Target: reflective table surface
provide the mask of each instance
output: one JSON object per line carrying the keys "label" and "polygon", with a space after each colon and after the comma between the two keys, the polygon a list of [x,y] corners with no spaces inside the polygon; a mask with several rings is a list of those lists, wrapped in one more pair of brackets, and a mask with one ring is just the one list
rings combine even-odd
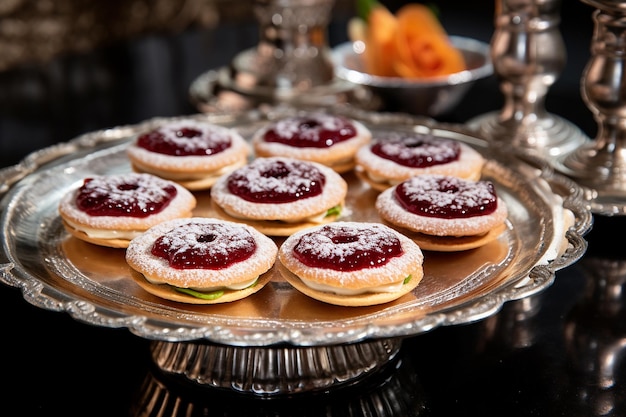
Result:
{"label": "reflective table surface", "polygon": [[[626,231],[626,218],[597,216],[587,237],[589,248],[581,260],[557,273],[554,284],[537,295],[507,303],[493,316],[468,324],[443,327],[402,340],[399,354],[384,368],[362,381],[337,390],[269,400],[238,395],[232,392],[195,387],[160,373],[150,357],[155,344],[124,329],[100,327],[78,321],[68,315],[31,306],[16,288],[0,285],[0,310],[3,327],[0,352],[4,361],[0,378],[4,384],[0,415],[176,416],[180,415],[269,416],[448,416],[452,415],[517,416],[626,416],[626,372],[622,359],[626,341],[624,283],[626,279],[626,253],[618,242]],[[97,15],[119,25],[97,25],[109,38],[79,33],[56,52],[52,40],[46,50],[45,37],[3,34],[2,44],[11,46],[0,70],[0,168],[15,164],[29,153],[98,129],[137,123],[152,117],[167,117],[196,113],[187,92],[194,79],[209,69],[227,65],[237,52],[254,45],[257,39],[255,21],[244,5],[230,8],[210,2],[182,1],[174,11],[178,19],[159,17],[172,26],[149,26],[144,20],[118,19],[125,9]],[[575,1],[563,8],[561,26],[568,53],[568,65],[548,94],[546,108],[578,125],[590,137],[595,136],[596,124],[580,96],[579,79],[589,56],[589,43],[592,35],[591,8]],[[455,1],[439,1],[443,22],[451,33],[489,41],[493,28],[493,5],[474,6]],[[491,78],[478,82],[456,109],[440,118],[443,122],[462,123],[476,116],[503,106],[497,80]],[[349,4],[339,2],[329,29],[328,43],[335,45],[346,41],[345,25],[352,12]],[[0,12],[0,23],[10,22],[43,12],[25,1]],[[150,2],[135,1],[136,11]]]}

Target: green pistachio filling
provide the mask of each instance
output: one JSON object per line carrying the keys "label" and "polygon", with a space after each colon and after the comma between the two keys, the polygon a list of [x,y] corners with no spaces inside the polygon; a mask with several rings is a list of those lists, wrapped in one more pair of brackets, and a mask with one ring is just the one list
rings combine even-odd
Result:
{"label": "green pistachio filling", "polygon": [[[223,290],[219,290],[207,292],[199,291],[187,288],[172,287],[177,291],[197,298],[209,300],[214,300],[224,295],[225,291]],[[258,283],[258,278],[250,285],[245,288],[250,288],[254,286]]]}
{"label": "green pistachio filling", "polygon": [[341,207],[342,206],[338,205],[327,210],[325,217],[334,216],[339,216],[339,215],[341,212]]}
{"label": "green pistachio filling", "polygon": [[196,291],[191,289],[185,288],[173,287],[177,291],[197,298],[209,300],[213,300],[223,296],[224,292],[223,290],[214,291],[210,292],[204,292]]}

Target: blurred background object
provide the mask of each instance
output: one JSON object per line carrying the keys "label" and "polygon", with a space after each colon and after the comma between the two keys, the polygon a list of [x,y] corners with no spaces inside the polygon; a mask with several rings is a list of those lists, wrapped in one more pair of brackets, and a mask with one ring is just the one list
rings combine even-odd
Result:
{"label": "blurred background object", "polygon": [[228,65],[215,69],[211,69],[199,76],[190,86],[190,96],[198,110],[203,112],[222,111],[240,111],[254,108],[261,104],[289,104],[295,106],[330,106],[348,101],[353,86],[336,78],[327,37],[329,24],[335,7],[335,0],[256,0],[251,4],[259,29],[259,39],[256,45],[238,52]]}
{"label": "blurred background object", "polygon": [[[45,62],[61,54],[89,51],[98,46],[144,33],[162,31],[179,32],[193,25],[204,28],[212,28],[217,25],[219,14],[218,4],[212,0],[113,0],[109,1],[45,0],[6,0],[0,3],[0,71],[22,63],[35,62]],[[237,2],[233,2],[234,10],[238,9]]]}
{"label": "blurred background object", "polygon": [[[0,164],[13,165],[33,150],[72,139],[80,134],[105,127],[137,123],[149,117],[188,114],[199,111],[189,98],[189,86],[200,76],[210,70],[228,66],[239,52],[259,45],[259,26],[253,12],[253,0],[182,0],[88,1],[8,0],[0,5],[0,43],[3,51],[14,50],[0,55],[0,150]],[[579,94],[581,73],[589,57],[589,42],[592,32],[591,8],[576,0],[562,8],[561,29],[568,54],[567,66],[546,97],[546,108],[575,122],[591,137],[597,126]],[[479,6],[461,0],[439,0],[431,3],[439,10],[439,18],[450,35],[471,38],[489,44],[494,30],[494,2],[487,2]],[[442,121],[461,122],[502,107],[503,99],[494,76],[478,81],[456,107],[436,118]],[[347,25],[355,13],[353,0],[335,0],[326,40],[331,48],[348,41]],[[44,36],[40,34],[45,26],[41,22],[52,22],[58,36]],[[407,1],[389,0],[384,3],[394,12]],[[79,23],[95,19],[94,26]]]}

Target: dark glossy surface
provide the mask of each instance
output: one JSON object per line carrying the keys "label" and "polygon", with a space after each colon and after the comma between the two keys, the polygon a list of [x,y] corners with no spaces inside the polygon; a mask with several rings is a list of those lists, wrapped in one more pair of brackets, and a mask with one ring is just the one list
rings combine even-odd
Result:
{"label": "dark glossy surface", "polygon": [[[499,314],[472,324],[440,328],[404,341],[399,361],[361,384],[336,392],[295,399],[263,401],[243,398],[227,393],[196,390],[163,377],[154,369],[150,357],[150,341],[135,336],[127,330],[97,327],[78,322],[68,315],[32,307],[15,288],[0,285],[1,344],[3,389],[0,415],[38,415],[89,416],[157,415],[155,404],[147,401],[147,393],[160,393],[162,415],[189,415],[276,416],[363,415],[364,411],[380,407],[375,415],[430,416],[472,415],[493,416],[626,416],[626,372],[621,358],[626,339],[624,287],[626,254],[621,244],[610,244],[615,239],[621,241],[626,230],[626,219],[598,217],[588,237],[590,248],[581,261],[557,273],[555,284],[539,295],[507,304]],[[227,19],[214,28],[189,27],[184,30],[153,31],[108,43],[81,53],[71,53],[40,62],[25,62],[0,72],[0,166],[14,164],[31,151],[63,141],[92,130],[134,123],[153,117],[195,113],[187,97],[189,84],[206,70],[227,64],[236,52],[255,44],[257,38],[252,18],[241,25]],[[580,96],[579,79],[589,56],[589,42],[592,35],[591,8],[574,0],[563,6],[562,31],[569,55],[567,68],[549,92],[545,107],[579,125],[591,138],[595,135],[595,122]],[[470,2],[439,1],[448,32],[489,41],[492,30],[493,5],[478,7]],[[440,119],[459,123],[502,106],[502,99],[495,78],[479,81],[456,111]],[[329,42],[333,45],[345,40],[345,15],[337,13],[330,29]]]}

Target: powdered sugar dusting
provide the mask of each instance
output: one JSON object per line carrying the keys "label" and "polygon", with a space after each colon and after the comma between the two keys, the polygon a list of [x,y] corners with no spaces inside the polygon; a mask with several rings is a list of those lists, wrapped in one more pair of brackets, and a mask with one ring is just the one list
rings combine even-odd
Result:
{"label": "powdered sugar dusting", "polygon": [[[143,147],[139,145],[141,136],[128,146],[127,153],[133,164],[142,172],[151,172],[169,179],[174,179],[178,176],[188,174],[192,179],[194,175],[205,175],[246,160],[251,151],[251,147],[247,142],[236,130],[217,125],[203,123],[193,120],[182,120],[161,126],[150,140],[154,146]],[[164,139],[160,131],[167,132],[168,139]],[[187,130],[197,131],[199,134],[195,136]],[[188,132],[186,137],[182,132]]]}
{"label": "powdered sugar dusting", "polygon": [[332,146],[335,141],[322,137],[321,132],[336,132],[339,137],[346,136],[354,136],[354,127],[349,120],[332,115],[319,113],[297,117],[287,118],[277,121],[273,127],[269,130],[280,138],[289,140],[296,139],[300,139],[312,143],[318,143],[323,140],[325,140],[324,146]]}
{"label": "powdered sugar dusting", "polygon": [[[138,201],[142,204],[147,204],[159,197],[164,186],[174,187],[176,191],[167,205],[157,212],[151,212],[149,216],[143,217],[135,217],[123,215],[94,216],[80,209],[77,205],[77,196],[80,191],[80,187],[65,194],[59,204],[59,210],[62,216],[66,217],[73,222],[90,228],[108,230],[144,230],[160,222],[176,218],[189,216],[196,205],[196,200],[194,195],[183,187],[171,181],[165,180],[150,174],[128,173],[129,174],[111,175],[94,177],[87,183],[99,193],[107,193],[109,188],[115,188],[114,194],[123,194],[113,196],[120,201]],[[124,191],[118,190],[115,184],[122,184],[127,183],[140,183],[140,188]]]}
{"label": "powdered sugar dusting", "polygon": [[152,175],[142,174],[133,174],[129,175],[117,175],[88,178],[80,189],[77,199],[79,209],[90,212],[91,215],[107,215],[111,210],[104,211],[99,207],[110,206],[117,213],[140,217],[145,217],[167,206],[176,195],[177,189],[169,182]]}
{"label": "powdered sugar dusting", "polygon": [[[306,229],[289,236],[280,248],[279,259],[284,266],[298,276],[318,283],[335,287],[357,289],[394,283],[422,270],[423,255],[418,245],[406,236],[381,223],[359,222],[352,222],[346,221]],[[399,243],[401,250],[398,256],[388,256],[386,262],[356,269],[341,269],[310,266],[302,262],[296,254],[296,246],[303,245],[320,256],[331,257],[335,256],[339,258],[347,259],[354,253],[365,250],[379,251],[387,243]],[[358,240],[344,247],[325,236],[323,231],[330,227],[334,230],[344,229],[353,231]]]}
{"label": "powdered sugar dusting", "polygon": [[257,158],[248,165],[237,170],[230,175],[229,182],[229,189],[234,193],[246,199],[248,194],[264,194],[269,193],[273,196],[284,196],[279,199],[270,197],[256,201],[262,203],[275,203],[285,199],[292,201],[313,196],[321,192],[326,181],[322,172],[309,162],[280,158]]}
{"label": "powdered sugar dusting", "polygon": [[152,249],[153,254],[169,260],[171,266],[182,269],[193,268],[223,269],[236,262],[240,262],[250,257],[256,248],[254,239],[247,229],[229,224],[187,223],[169,231],[158,239]]}
{"label": "powdered sugar dusting", "polygon": [[[324,259],[332,259],[339,263],[347,262],[352,257],[359,252],[378,253],[382,254],[381,247],[397,244],[398,240],[396,236],[381,226],[375,225],[369,226],[354,224],[352,225],[331,225],[325,226],[317,231],[306,234],[301,238],[296,246],[296,251],[302,253],[307,253],[311,258]],[[338,242],[337,237],[342,235],[348,236],[351,238],[349,242]]]}
{"label": "powdered sugar dusting", "polygon": [[[373,152],[374,146],[384,146],[387,151],[391,153],[395,152],[402,153],[401,149],[395,149],[395,145],[389,144],[390,149],[387,149],[386,144],[377,142],[361,147],[355,156],[358,169],[366,173],[378,182],[387,182],[393,185],[415,176],[429,174],[448,175],[468,179],[479,179],[485,161],[484,157],[477,151],[465,143],[457,142],[460,152],[459,157],[441,164],[442,157],[434,157],[439,163],[419,167],[404,165],[392,159],[383,157]],[[427,147],[431,152],[434,148]]]}
{"label": "powdered sugar dusting", "polygon": [[492,185],[486,181],[468,181],[453,177],[449,177],[432,175],[425,175],[411,178],[403,183],[399,186],[402,190],[402,196],[412,203],[419,202],[424,202],[431,206],[462,215],[468,212],[473,212],[472,208],[489,205],[496,201],[496,197]]}
{"label": "powdered sugar dusting", "polygon": [[406,136],[393,137],[378,141],[372,147],[372,151],[376,154],[384,158],[390,159],[403,165],[419,168],[450,162],[458,159],[460,155],[461,151],[459,143],[451,140],[424,135],[408,135]]}
{"label": "powdered sugar dusting", "polygon": [[[247,219],[268,220],[298,221],[309,216],[316,215],[343,203],[347,192],[347,183],[343,177],[330,168],[321,164],[309,161],[298,161],[304,164],[315,167],[326,180],[321,193],[304,198],[297,198],[292,201],[282,202],[275,200],[271,204],[266,203],[262,204],[244,199],[231,191],[229,184],[231,178],[248,168],[243,167],[228,175],[221,177],[213,186],[211,192],[212,201],[230,214],[239,217]],[[273,158],[257,158],[250,164],[265,164],[272,160],[292,161],[294,159],[279,157]],[[261,186],[250,184],[246,186],[256,189],[273,191],[271,187],[275,185],[267,183]],[[242,175],[251,183],[258,180],[264,182],[259,175]],[[277,188],[288,191],[293,187],[280,184]],[[308,180],[302,182],[306,184]]]}
{"label": "powdered sugar dusting", "polygon": [[[193,120],[188,120],[169,123],[157,128],[157,132],[161,134],[161,140],[166,143],[170,144],[173,148],[177,149],[180,154],[185,155],[189,154],[193,155],[204,154],[209,155],[220,151],[230,146],[231,140],[231,135],[229,131],[221,127],[205,123],[200,123]],[[190,134],[185,134],[185,132],[193,132]]]}
{"label": "powdered sugar dusting", "polygon": [[[349,135],[339,136],[344,133],[344,129],[340,129],[338,134],[330,135],[331,142],[312,142],[305,139],[301,140],[281,136],[271,133],[276,130],[274,124],[267,125],[255,132],[252,138],[252,145],[257,157],[283,156],[321,163],[331,167],[339,172],[345,172],[354,168],[354,156],[360,147],[370,142],[372,135],[370,130],[364,125],[355,120],[346,119],[353,128]],[[285,132],[293,131],[293,127],[285,129]],[[291,119],[287,119],[275,123],[286,122]]]}
{"label": "powdered sugar dusting", "polygon": [[[474,182],[467,181],[469,187],[463,198],[470,206],[475,207],[480,204],[481,199],[488,197],[495,199],[495,210],[472,216],[437,216],[429,215],[416,211],[409,211],[406,206],[398,199],[397,188],[406,184],[411,191],[405,191],[407,195],[415,201],[423,201],[435,208],[440,207],[448,210],[448,205],[457,206],[465,211],[458,202],[454,201],[457,195],[447,195],[438,190],[440,176],[423,175],[406,181],[382,192],[376,199],[375,207],[382,219],[392,224],[412,231],[435,236],[472,236],[486,233],[504,222],[508,215],[508,210],[504,201],[496,195],[492,195],[481,189],[482,185],[474,188]],[[465,180],[453,178],[449,180],[453,182]]]}
{"label": "powdered sugar dusting", "polygon": [[[232,285],[248,281],[266,272],[273,266],[278,249],[273,240],[248,225],[211,218],[194,217],[186,219],[176,219],[158,224],[131,241],[126,252],[126,259],[131,267],[141,273],[153,283],[164,283],[187,288],[202,288]],[[196,248],[206,252],[208,256],[215,255],[228,257],[231,252],[246,246],[252,240],[254,248],[249,257],[238,262],[231,262],[224,268],[199,268],[179,269],[171,267],[167,260],[152,254],[152,248],[156,241],[165,235],[176,250],[182,251]],[[217,235],[215,241],[208,243],[196,237],[206,235],[207,227]]]}

